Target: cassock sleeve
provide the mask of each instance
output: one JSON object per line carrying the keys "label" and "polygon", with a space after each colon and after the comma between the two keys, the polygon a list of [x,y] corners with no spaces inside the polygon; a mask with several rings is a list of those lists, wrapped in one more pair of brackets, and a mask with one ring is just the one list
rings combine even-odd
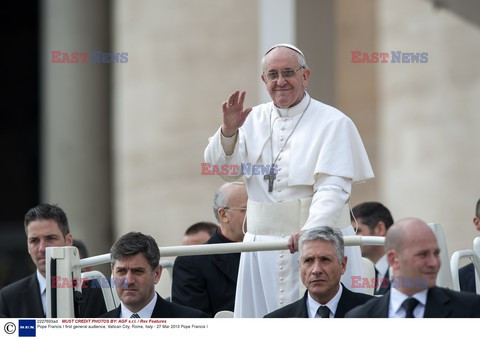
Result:
{"label": "cassock sleeve", "polygon": [[335,227],[345,205],[348,201],[350,196],[352,181],[351,179],[323,174],[318,174],[316,177],[314,187],[314,193],[309,212],[309,217],[302,229],[303,230],[309,229],[314,227],[325,226]]}
{"label": "cassock sleeve", "polygon": [[[221,175],[222,178],[227,181],[235,181],[242,177],[241,172],[242,157],[238,149],[239,148],[237,140],[238,138],[238,132],[234,137],[228,138],[222,136],[221,129],[220,127],[217,132],[213,136],[209,138],[209,142],[204,153],[204,160],[212,167],[216,166],[217,169],[227,173],[227,175]],[[212,173],[216,175],[221,173]]]}

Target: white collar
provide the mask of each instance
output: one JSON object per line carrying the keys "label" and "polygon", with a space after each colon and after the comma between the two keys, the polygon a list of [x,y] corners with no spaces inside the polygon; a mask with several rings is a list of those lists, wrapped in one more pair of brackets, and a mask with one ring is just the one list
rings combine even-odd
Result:
{"label": "white collar", "polygon": [[276,107],[272,102],[272,104],[274,108],[273,110],[277,115],[277,117],[293,117],[298,115],[305,111],[305,110],[309,103],[310,99],[310,97],[306,91],[303,98],[300,103],[294,106],[289,108],[284,108],[286,109]]}
{"label": "white collar", "polygon": [[343,286],[339,282],[339,288],[335,296],[325,304],[321,304],[316,301],[311,297],[309,292],[307,292],[307,309],[309,318],[314,318],[316,314],[319,307],[322,306],[326,306],[330,309],[331,315],[332,313],[334,318],[335,316],[336,310],[343,291]]}
{"label": "white collar", "polygon": [[375,264],[375,267],[379,273],[379,277],[385,277],[388,269],[389,268],[387,258],[385,253]]}
{"label": "white collar", "polygon": [[[154,293],[154,297],[152,299],[144,308],[139,311],[134,313],[139,315],[140,318],[151,318],[157,299],[158,298],[157,293]],[[131,316],[134,312],[130,311],[121,301],[121,309],[120,318],[130,318]]]}
{"label": "white collar", "polygon": [[[389,312],[389,317],[405,317],[405,311],[402,307],[403,302],[410,297],[396,289],[394,284],[392,284],[390,295]],[[426,305],[428,289],[423,290],[418,292],[411,296],[411,297],[416,299],[422,307],[421,306],[422,311],[420,315],[416,312],[414,313],[416,317],[423,317],[423,313],[425,305]]]}
{"label": "white collar", "polygon": [[42,276],[38,269],[36,271],[36,275],[38,283],[39,283],[39,287],[40,295],[45,291],[46,291],[46,278]]}

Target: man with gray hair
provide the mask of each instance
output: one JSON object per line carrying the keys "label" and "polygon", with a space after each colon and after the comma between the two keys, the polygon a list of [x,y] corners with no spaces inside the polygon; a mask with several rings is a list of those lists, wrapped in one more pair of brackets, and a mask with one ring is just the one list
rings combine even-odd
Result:
{"label": "man with gray hair", "polygon": [[[240,255],[239,253],[191,256],[177,257],[173,268],[172,301],[179,304],[196,308],[203,311],[213,317],[217,312],[225,310],[234,311],[234,305]],[[245,218],[247,203],[247,192],[244,183],[235,182],[225,184],[219,188],[214,197],[213,210],[215,216],[220,225],[207,243],[209,244],[238,242],[242,241],[246,230]]]}
{"label": "man with gray hair", "polygon": [[340,230],[325,226],[311,229],[302,234],[299,240],[300,266],[301,278],[307,290],[302,298],[295,302],[266,315],[265,317],[274,318],[342,318],[351,309],[364,303],[373,297],[367,294],[351,292],[339,280],[344,273],[348,258],[344,256],[344,243],[342,234]]}
{"label": "man with gray hair", "polygon": [[[249,229],[244,238],[245,242],[262,242],[288,240],[289,250],[280,251],[246,252],[241,255],[235,307],[235,317],[260,317],[298,299],[301,292],[299,276],[298,253],[298,238],[302,232],[319,225],[323,225],[341,229],[344,235],[355,235],[350,223],[348,203],[353,183],[364,181],[374,176],[359,134],[352,120],[337,109],[313,99],[306,91],[311,72],[300,49],[290,44],[278,44],[267,50],[262,60],[262,70],[261,79],[273,101],[250,108],[244,107],[246,92],[237,90],[222,104],[223,124],[210,139],[204,155],[206,163],[225,169],[241,169],[241,171],[224,171],[223,179],[233,182],[244,176],[249,196],[247,217]],[[350,276],[363,276],[363,266],[359,246],[352,246],[347,249],[349,260],[344,278],[344,282],[351,281]]]}
{"label": "man with gray hair", "polygon": [[113,282],[117,293],[121,301],[121,305],[114,309],[104,314],[102,318],[195,318],[206,317],[205,313],[191,308],[174,304],[163,299],[155,291],[155,284],[157,284],[161,276],[162,268],[159,264],[160,254],[158,246],[156,242],[151,236],[145,235],[139,232],[129,232],[116,241],[111,249]]}

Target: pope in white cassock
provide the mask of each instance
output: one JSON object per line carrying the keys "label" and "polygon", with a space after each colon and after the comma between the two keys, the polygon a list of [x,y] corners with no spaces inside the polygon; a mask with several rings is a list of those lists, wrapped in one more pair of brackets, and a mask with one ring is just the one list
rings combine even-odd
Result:
{"label": "pope in white cassock", "polygon": [[[289,239],[289,251],[277,251],[242,253],[240,263],[235,305],[235,317],[260,317],[300,298],[303,294],[299,273],[298,238],[303,230],[321,226],[329,226],[341,229],[344,235],[355,235],[350,222],[348,203],[353,183],[374,177],[361,137],[351,119],[338,110],[311,98],[306,91],[310,72],[302,52],[294,46],[287,44],[279,44],[267,51],[262,61],[263,73],[261,77],[273,101],[253,108],[243,108],[245,92],[235,91],[223,105],[223,124],[210,140],[205,152],[205,161],[218,166],[231,165],[244,166],[244,177],[248,193],[247,218],[248,230],[244,238],[244,242]],[[358,246],[345,248],[345,254],[348,258],[347,269],[341,281],[352,290],[352,276],[363,276],[361,253]],[[253,171],[254,166],[273,169],[270,173]],[[240,176],[227,176],[223,179],[230,181],[238,180]]]}

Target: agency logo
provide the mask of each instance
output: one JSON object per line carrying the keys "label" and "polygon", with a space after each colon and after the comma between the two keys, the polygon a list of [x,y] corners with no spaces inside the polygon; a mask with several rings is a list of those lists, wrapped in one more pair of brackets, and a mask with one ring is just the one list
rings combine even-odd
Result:
{"label": "agency logo", "polygon": [[4,329],[5,333],[10,334],[11,334],[15,333],[16,329],[16,327],[14,323],[12,322],[7,322],[4,327]]}
{"label": "agency logo", "polygon": [[18,331],[19,337],[35,337],[36,335],[36,320],[34,319],[20,319],[19,322]]}
{"label": "agency logo", "polygon": [[352,55],[351,63],[399,63],[403,64],[414,63],[428,63],[428,52],[424,52],[416,53],[400,51],[391,51],[391,53],[385,52],[373,52],[371,53],[359,51],[351,51],[351,57]]}
{"label": "agency logo", "polygon": [[59,51],[51,51],[51,63],[91,63],[101,64],[120,63],[128,63],[128,52],[116,53],[109,53],[100,51],[84,52],[73,52],[71,53]]}

